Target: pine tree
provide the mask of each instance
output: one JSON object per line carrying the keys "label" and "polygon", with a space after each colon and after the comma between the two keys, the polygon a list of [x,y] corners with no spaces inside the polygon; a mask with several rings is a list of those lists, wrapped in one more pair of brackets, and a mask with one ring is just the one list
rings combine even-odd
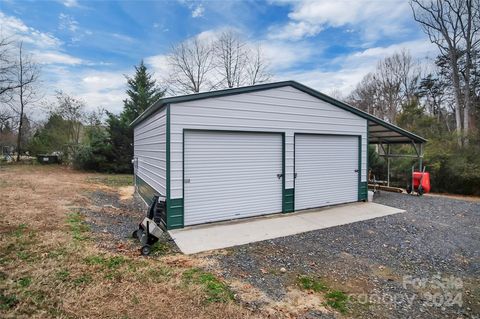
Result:
{"label": "pine tree", "polygon": [[120,116],[116,116],[110,113],[107,114],[108,118],[107,122],[112,154],[112,166],[116,172],[126,172],[131,171],[132,166],[131,161],[133,157],[133,130],[130,123],[157,100],[163,96],[165,91],[160,89],[142,61],[139,66],[135,67],[136,73],[132,78],[127,77],[128,88],[126,92],[128,96],[124,101],[124,108]]}
{"label": "pine tree", "polygon": [[126,92],[128,96],[128,98],[124,100],[124,109],[121,115],[121,120],[129,124],[152,104],[164,95],[164,91],[159,88],[154,79],[152,79],[152,74],[148,73],[148,71],[142,60],[139,66],[135,66],[136,74],[132,77],[127,77],[128,88]]}

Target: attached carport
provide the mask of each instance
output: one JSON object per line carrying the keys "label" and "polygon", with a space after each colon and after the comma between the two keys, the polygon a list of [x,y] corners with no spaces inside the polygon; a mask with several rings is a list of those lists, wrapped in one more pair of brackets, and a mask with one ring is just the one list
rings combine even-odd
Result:
{"label": "attached carport", "polygon": [[[419,136],[387,122],[377,120],[374,118],[368,121],[368,143],[372,145],[376,145],[379,156],[384,157],[387,162],[387,186],[390,186],[390,165],[391,159],[403,157],[408,158],[413,158],[417,159],[420,171],[423,167],[424,145],[427,141],[427,140]],[[406,154],[392,153],[392,145],[397,145],[399,144],[410,145],[414,151],[414,154]]]}

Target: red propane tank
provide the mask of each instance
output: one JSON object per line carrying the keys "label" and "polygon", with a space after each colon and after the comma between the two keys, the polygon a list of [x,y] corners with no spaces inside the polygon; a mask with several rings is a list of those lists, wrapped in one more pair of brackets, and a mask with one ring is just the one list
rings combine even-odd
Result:
{"label": "red propane tank", "polygon": [[[430,183],[430,176],[428,172],[413,172],[413,184],[415,191],[416,189],[417,191],[421,181],[421,185],[424,193],[429,193],[431,188]],[[423,180],[422,178],[423,175]]]}

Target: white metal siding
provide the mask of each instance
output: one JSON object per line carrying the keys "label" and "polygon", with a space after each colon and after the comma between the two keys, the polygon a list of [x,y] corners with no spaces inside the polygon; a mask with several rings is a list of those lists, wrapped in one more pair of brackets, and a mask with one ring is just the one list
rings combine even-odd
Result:
{"label": "white metal siding", "polygon": [[297,174],[295,181],[295,210],[305,209],[349,202],[353,202],[358,200],[358,167],[358,137],[353,136],[309,135],[300,134],[295,136],[295,171]]}
{"label": "white metal siding", "polygon": [[166,196],[166,108],[163,109],[154,114],[134,128],[134,156],[137,160],[137,165],[136,174],[162,195]]}
{"label": "white metal siding", "polygon": [[254,131],[277,132],[285,132],[286,179],[285,184],[286,188],[293,188],[294,150],[294,133],[313,133],[357,135],[362,135],[362,181],[366,181],[366,172],[367,120],[296,89],[292,87],[282,87],[268,90],[173,104],[171,106],[171,198],[182,198],[183,190],[182,170],[183,134],[184,129]]}
{"label": "white metal siding", "polygon": [[282,173],[282,134],[244,133],[197,131],[186,131],[185,136],[185,154],[184,225],[191,225],[209,222],[281,212],[282,208],[282,179],[276,176]]}

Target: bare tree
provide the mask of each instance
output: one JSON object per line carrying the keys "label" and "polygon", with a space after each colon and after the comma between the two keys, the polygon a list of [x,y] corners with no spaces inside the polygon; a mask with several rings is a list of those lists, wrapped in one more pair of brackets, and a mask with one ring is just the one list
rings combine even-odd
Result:
{"label": "bare tree", "polygon": [[230,88],[267,82],[271,77],[268,71],[268,64],[262,53],[260,44],[253,47],[243,40],[240,34],[231,29],[223,32],[214,44],[214,55],[216,70],[221,78],[218,82],[218,86]]}
{"label": "bare tree", "polygon": [[12,53],[14,47],[14,43],[10,38],[1,37],[0,40],[0,102],[6,103],[11,100],[12,96],[10,93],[17,88],[18,88],[18,84],[15,80],[15,70],[17,66],[15,57]]}
{"label": "bare tree", "polygon": [[212,41],[198,38],[193,38],[174,46],[167,60],[171,70],[169,77],[166,81],[170,86],[173,93],[193,93],[220,88],[231,88],[267,82],[272,77],[268,71],[268,64],[262,53],[260,45],[253,47],[247,42],[243,40],[240,34],[233,29],[229,29],[220,34],[218,38]]}
{"label": "bare tree", "polygon": [[334,88],[328,92],[328,95],[333,98],[340,101],[344,101],[346,100],[345,96],[341,90],[337,88]]}
{"label": "bare tree", "polygon": [[[470,110],[471,106],[470,93],[470,79],[472,64],[472,55],[478,48],[480,41],[478,34],[480,27],[480,0],[411,0],[410,4],[412,9],[415,20],[420,23],[425,32],[429,37],[431,42],[437,45],[442,55],[448,58],[449,65],[451,70],[452,82],[455,100],[455,115],[456,129],[458,136],[458,142],[461,146],[463,140],[468,143],[467,136],[469,132]],[[465,69],[463,73],[461,71],[459,65],[461,58],[465,58]],[[464,90],[462,95],[461,80],[462,74],[464,79]],[[462,119],[462,106],[463,108],[463,122]]]}
{"label": "bare tree", "polygon": [[357,107],[392,123],[395,123],[397,114],[402,108],[405,105],[412,102],[416,97],[415,93],[417,88],[421,72],[419,65],[411,57],[409,53],[404,50],[399,53],[395,53],[379,62],[375,71],[366,75],[352,93],[348,99],[351,103]]}
{"label": "bare tree", "polygon": [[273,77],[269,71],[269,66],[268,62],[262,53],[261,45],[256,45],[255,49],[251,49],[248,55],[246,64],[247,82],[249,85],[253,85],[268,82]]}
{"label": "bare tree", "polygon": [[420,71],[417,65],[413,61],[409,53],[403,50],[399,53],[395,53],[391,56],[387,57],[378,63],[374,77],[379,87],[380,92],[379,96],[385,110],[385,114],[388,120],[393,123],[398,112],[403,105],[412,101],[418,80],[420,75]]}
{"label": "bare tree", "polygon": [[193,38],[181,43],[173,47],[172,51],[168,57],[168,63],[172,69],[168,82],[173,86],[175,90],[184,93],[197,93],[205,89],[209,90],[212,86],[209,80],[208,75],[214,66],[213,59],[213,51],[211,43],[201,41],[197,38]]}
{"label": "bare tree", "polygon": [[227,30],[222,33],[219,38],[214,44],[215,64],[221,79],[218,83],[224,83],[227,88],[230,88],[242,86],[246,81],[245,75],[248,59],[248,48],[245,42],[241,40],[240,36],[232,30]]}
{"label": "bare tree", "polygon": [[352,92],[347,99],[348,103],[349,103],[360,109],[380,118],[384,118],[384,114],[382,112],[381,114],[382,108],[378,108],[379,92],[379,86],[375,78],[373,73],[367,73],[360,82]]}
{"label": "bare tree", "polygon": [[12,109],[18,116],[17,150],[17,161],[21,160],[20,159],[23,125],[25,120],[25,111],[26,107],[38,100],[38,96],[36,86],[39,76],[39,69],[37,64],[33,62],[31,56],[27,54],[23,51],[23,42],[20,42],[18,48],[18,58],[15,73],[15,81],[14,83],[16,95],[10,103]]}
{"label": "bare tree", "polygon": [[61,91],[57,91],[56,96],[57,102],[52,111],[52,113],[60,115],[68,124],[68,127],[65,133],[68,141],[67,150],[69,154],[66,156],[74,156],[81,142],[84,123],[88,121],[89,114],[85,111],[86,106],[84,102],[73,97]]}

